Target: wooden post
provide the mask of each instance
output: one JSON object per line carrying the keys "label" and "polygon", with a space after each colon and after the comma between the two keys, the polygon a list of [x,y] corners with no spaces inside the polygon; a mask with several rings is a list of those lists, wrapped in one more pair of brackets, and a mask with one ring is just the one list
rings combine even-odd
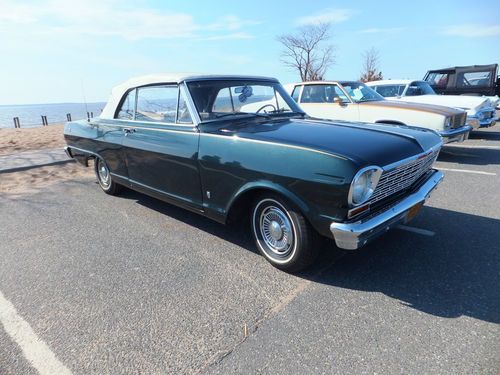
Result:
{"label": "wooden post", "polygon": [[42,119],[42,126],[48,126],[47,116],[42,115],[41,117]]}
{"label": "wooden post", "polygon": [[13,119],[15,128],[20,128],[20,122],[18,117],[14,117]]}
{"label": "wooden post", "polygon": [[71,114],[69,113],[66,114],[67,120],[69,122],[71,122],[72,121],[71,116]]}
{"label": "wooden post", "polygon": [[93,112],[90,112],[91,116],[92,119],[94,117]]}
{"label": "wooden post", "polygon": [[87,119],[90,120],[90,114],[91,113],[87,112]]}

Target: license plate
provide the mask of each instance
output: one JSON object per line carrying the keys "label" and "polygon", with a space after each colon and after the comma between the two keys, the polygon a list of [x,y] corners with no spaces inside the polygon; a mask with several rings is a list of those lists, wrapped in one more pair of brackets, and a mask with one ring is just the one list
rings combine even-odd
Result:
{"label": "license plate", "polygon": [[423,203],[422,202],[415,205],[408,210],[406,217],[406,222],[408,222],[415,218],[417,216],[421,209],[423,205]]}

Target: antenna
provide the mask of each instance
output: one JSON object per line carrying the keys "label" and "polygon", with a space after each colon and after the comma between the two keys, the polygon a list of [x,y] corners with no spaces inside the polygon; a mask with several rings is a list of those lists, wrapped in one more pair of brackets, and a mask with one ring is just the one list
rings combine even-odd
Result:
{"label": "antenna", "polygon": [[82,94],[84,102],[87,115],[87,121],[90,122],[90,120],[88,108],[85,94],[83,78],[81,78],[81,84]]}

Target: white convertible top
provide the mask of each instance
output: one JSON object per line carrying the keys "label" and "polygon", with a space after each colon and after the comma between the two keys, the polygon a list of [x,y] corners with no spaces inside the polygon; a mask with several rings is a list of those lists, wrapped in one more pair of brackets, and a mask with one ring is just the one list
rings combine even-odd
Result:
{"label": "white convertible top", "polygon": [[131,78],[123,83],[114,87],[112,90],[111,96],[108,101],[100,116],[101,118],[108,119],[114,118],[115,111],[125,93],[130,89],[146,85],[167,83],[178,84],[187,80],[222,79],[256,79],[261,80],[263,79],[277,81],[275,78],[257,76],[235,75],[206,75],[195,73],[160,73],[140,76]]}

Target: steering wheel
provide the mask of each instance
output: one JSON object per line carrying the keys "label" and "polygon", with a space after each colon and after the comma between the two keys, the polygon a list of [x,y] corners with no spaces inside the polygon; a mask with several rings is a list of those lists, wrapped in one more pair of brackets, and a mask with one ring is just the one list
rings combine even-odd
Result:
{"label": "steering wheel", "polygon": [[255,113],[259,113],[261,111],[265,108],[268,107],[272,107],[274,112],[275,110],[276,112],[276,107],[272,104],[265,104],[265,105],[259,108]]}

